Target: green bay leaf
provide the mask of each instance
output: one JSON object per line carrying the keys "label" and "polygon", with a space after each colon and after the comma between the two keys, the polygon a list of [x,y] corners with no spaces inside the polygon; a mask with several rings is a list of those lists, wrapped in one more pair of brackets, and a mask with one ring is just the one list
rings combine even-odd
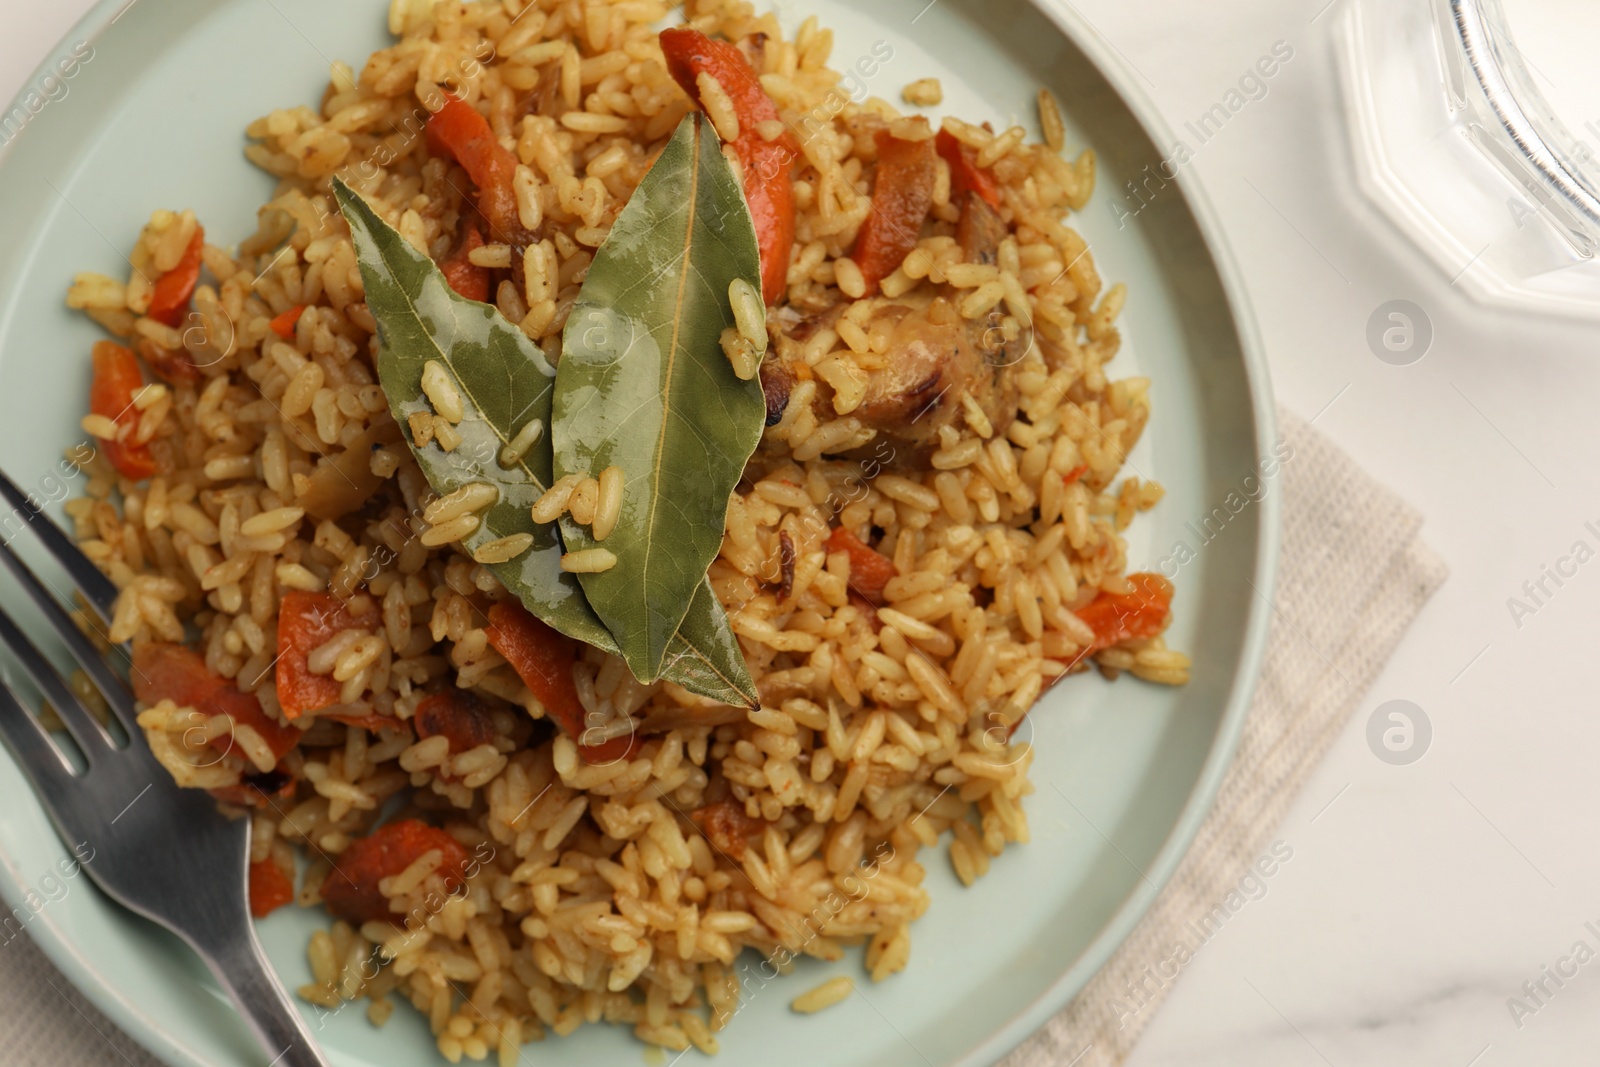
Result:
{"label": "green bay leaf", "polygon": [[[758,380],[740,381],[720,346],[721,332],[734,324],[728,284],[740,277],[760,291],[759,253],[748,207],[715,133],[701,113],[686,117],[630,198],[595,256],[564,330],[553,408],[554,477],[575,473],[593,476],[615,464],[625,477],[620,519],[602,546],[617,555],[615,567],[579,579],[592,607],[615,636],[632,671],[646,681],[662,674],[680,624],[689,620],[698,652],[742,692],[754,691],[735,638],[715,601],[689,612],[720,548],[728,501],[762,432],[766,406]],[[568,549],[595,547],[599,543],[569,517],[561,526]]]}
{"label": "green bay leaf", "polygon": [[[367,301],[379,328],[379,378],[393,413],[431,486],[441,495],[471,482],[490,481],[500,490],[500,500],[483,514],[483,525],[463,542],[470,548],[519,531],[533,535],[534,546],[518,558],[489,568],[536,616],[563,633],[612,653],[620,651],[617,642],[589,605],[575,576],[560,570],[561,542],[553,525],[534,524],[528,511],[551,481],[550,415],[555,373],[538,346],[490,306],[464,299],[452,290],[437,267],[380,218],[358,194],[336,178],[333,191],[351,231],[363,277]],[[756,707],[759,701],[746,669],[727,670],[726,621],[708,584],[704,583],[669,650],[670,664],[662,675],[692,692],[730,704]],[[432,412],[420,390],[422,367],[432,358],[448,367],[462,395],[466,416],[457,427],[464,443],[447,453],[434,442],[417,449],[407,421],[412,412]],[[497,463],[501,448],[516,431],[537,417],[545,422],[546,434],[520,463],[505,469]]]}
{"label": "green bay leaf", "polygon": [[[490,482],[500,491],[499,501],[480,514],[481,526],[462,542],[469,549],[515,533],[531,534],[534,546],[511,561],[490,566],[495,576],[537,616],[566,635],[614,652],[617,644],[590,606],[575,577],[560,570],[562,546],[554,526],[533,523],[529,510],[551,481],[549,446],[532,448],[520,463],[504,468],[496,461],[504,445],[533,418],[543,420],[548,437],[555,372],[537,345],[493,307],[458,296],[432,260],[415,249],[358,194],[336,178],[334,194],[351,230],[369,306],[379,330],[379,379],[395,417],[432,488],[442,495],[469,483]],[[435,442],[417,448],[408,420],[411,413],[433,411],[420,389],[423,368],[430,359],[445,365],[458,388],[466,414],[457,428],[464,442],[448,453]]]}
{"label": "green bay leaf", "polygon": [[741,705],[753,709],[759,707],[760,699],[731,626],[707,579],[697,587],[677,634],[669,645],[661,676],[695,693],[732,705]]}

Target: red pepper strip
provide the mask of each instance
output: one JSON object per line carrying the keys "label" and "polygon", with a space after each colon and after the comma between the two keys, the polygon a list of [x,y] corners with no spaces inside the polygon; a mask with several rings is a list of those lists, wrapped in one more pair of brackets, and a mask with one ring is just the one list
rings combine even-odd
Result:
{"label": "red pepper strip", "polygon": [[965,193],[969,190],[975,192],[993,208],[999,208],[1001,200],[999,184],[991,170],[977,166],[975,150],[965,145],[947,131],[941,129],[935,139],[937,152],[949,165],[951,176],[951,203],[960,203]]}
{"label": "red pepper strip", "polygon": [[177,265],[162,275],[155,283],[147,315],[169,326],[176,327],[182,319],[199,278],[204,240],[203,227],[196,226],[195,232]]}
{"label": "red pepper strip", "polygon": [[731,101],[741,130],[733,146],[742,168],[745,197],[754,222],[760,254],[763,296],[768,306],[778,304],[786,290],[786,278],[795,232],[795,211],[790,173],[801,146],[786,126],[776,139],[765,140],[756,129],[761,123],[781,120],[776,106],[762,87],[756,72],[733,42],[711,39],[691,27],[675,27],[661,31],[660,42],[670,74],[690,97],[699,103],[698,74],[707,73],[718,82]]}
{"label": "red pepper strip", "polygon": [[284,340],[294,340],[296,324],[306,309],[304,305],[296,305],[272,319],[269,323],[271,330]]}
{"label": "red pepper strip", "polygon": [[359,595],[346,602],[331,594],[292,590],[282,597],[279,610],[276,685],[280,704],[288,720],[338,703],[342,686],[331,675],[312,674],[307,660],[311,652],[342,631],[376,625],[378,620],[376,604],[366,595]]}
{"label": "red pepper strip", "polygon": [[260,919],[294,899],[294,887],[291,878],[270,858],[250,864],[248,872],[248,893],[250,910],[253,917]]}
{"label": "red pepper strip", "polygon": [[335,861],[335,869],[329,873],[322,885],[322,895],[327,911],[333,916],[358,926],[368,921],[390,919],[395,913],[378,886],[382,880],[400,873],[428,851],[439,849],[443,855],[443,862],[438,870],[445,881],[446,892],[453,894],[462,886],[472,854],[447,832],[413,819],[404,819],[381,827],[367,837],[352,841]]}
{"label": "red pepper strip", "polygon": [[483,115],[470,105],[450,94],[444,94],[445,104],[428,119],[425,129],[429,150],[436,155],[451,155],[466,171],[479,190],[478,206],[498,241],[514,245],[522,232],[514,187],[514,173],[519,160],[502,146]]}
{"label": "red pepper strip", "polygon": [[859,594],[876,607],[884,604],[884,587],[898,572],[892,560],[868,546],[845,526],[833,528],[826,544],[829,553],[844,551],[850,556],[850,589]]}
{"label": "red pepper strip", "polygon": [[936,170],[936,156],[931,138],[918,141],[903,140],[881,130],[876,135],[879,156],[873,186],[871,210],[860,229],[852,256],[866,281],[868,294],[875,292],[881,279],[892,273],[916,246],[923,223],[932,207]]}
{"label": "red pepper strip", "polygon": [[489,709],[481,699],[468,690],[447,689],[429,696],[419,703],[413,715],[413,725],[419,740],[441,735],[447,737],[450,752],[457,755],[493,742],[495,737],[494,723]]}
{"label": "red pepper strip", "polygon": [[528,688],[543,706],[549,718],[566,734],[579,742],[579,755],[590,764],[604,764],[627,758],[636,739],[632,734],[609,739],[597,745],[585,745],[582,741],[585,730],[585,711],[578,696],[572,673],[577,654],[577,642],[547,626],[519,604],[503,602],[490,607],[486,631],[489,644],[507,660]]}
{"label": "red pepper strip", "polygon": [[445,259],[438,264],[451,288],[464,298],[480,302],[487,302],[489,297],[490,277],[489,269],[473,263],[469,257],[472,250],[483,246],[485,242],[474,224],[466,228],[458,248]]}
{"label": "red pepper strip", "polygon": [[[133,648],[131,678],[136,699],[149,706],[166,698],[181,707],[192,707],[205,716],[228,714],[235,724],[250,726],[280,759],[298,743],[302,731],[269,717],[253,694],[242,692],[232,683],[209,673],[202,655],[185,645],[159,642],[139,642]],[[231,733],[213,738],[210,746],[225,753],[235,746]]]}
{"label": "red pepper strip", "polygon": [[1066,472],[1063,476],[1064,483],[1070,485],[1076,483],[1088,470],[1087,464],[1080,464]]}
{"label": "red pepper strip", "polygon": [[1159,573],[1141,572],[1127,575],[1132,591],[1126,594],[1113,594],[1102,592],[1092,601],[1074,613],[1094,630],[1094,643],[1077,658],[1109,648],[1130,639],[1155,637],[1164,630],[1170,618],[1170,605],[1174,590],[1172,583]]}
{"label": "red pepper strip", "polygon": [[139,423],[140,415],[133,405],[133,395],[144,383],[138,360],[130,349],[108,341],[98,341],[92,349],[92,377],[90,391],[90,409],[92,413],[114,420],[118,428],[118,437],[100,442],[107,456],[119,474],[136,481],[148,478],[159,470],[148,443],[131,443],[126,440]]}

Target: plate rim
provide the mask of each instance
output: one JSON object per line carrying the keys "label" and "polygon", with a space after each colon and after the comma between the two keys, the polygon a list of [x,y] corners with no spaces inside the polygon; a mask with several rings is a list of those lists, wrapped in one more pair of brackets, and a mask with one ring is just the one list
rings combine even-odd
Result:
{"label": "plate rim", "polygon": [[[1252,581],[1257,595],[1251,599],[1233,684],[1203,768],[1168,836],[1140,882],[1085,949],[1055,981],[954,1062],[951,1067],[991,1067],[1061,1011],[1120,948],[1167,885],[1209,815],[1234,756],[1255,691],[1265,653],[1281,544],[1281,493],[1269,493],[1258,502],[1255,518],[1257,548]],[[1219,216],[1197,175],[1188,167],[1172,179],[1193,216],[1223,291],[1241,353],[1257,455],[1277,440],[1277,420],[1265,350],[1241,270],[1227,240]],[[194,1049],[126,998],[82,955],[47,911],[40,911],[27,932],[32,942],[75,988],[153,1056],[182,1067],[206,1067]],[[1155,145],[1173,143],[1174,137],[1159,108],[1133,77],[1132,64],[1080,13],[1064,0],[1026,0],[1093,63]],[[138,0],[96,0],[34,67],[6,108],[13,109],[51,67],[63,44],[77,38],[94,45]],[[0,850],[0,897],[12,904],[22,896],[23,879],[11,858]],[[0,146],[0,166],[4,166],[21,137]]]}

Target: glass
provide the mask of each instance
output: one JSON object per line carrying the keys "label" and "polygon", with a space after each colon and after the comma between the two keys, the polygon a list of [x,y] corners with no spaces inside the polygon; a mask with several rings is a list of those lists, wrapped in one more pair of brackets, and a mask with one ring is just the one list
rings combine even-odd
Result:
{"label": "glass", "polygon": [[[1508,9],[1498,0],[1352,0],[1339,24],[1340,63],[1358,182],[1362,190],[1463,289],[1484,302],[1600,318],[1600,151],[1571,132],[1567,120],[1582,113],[1587,60],[1579,70],[1551,43],[1579,35],[1562,0],[1524,0]],[[1512,27],[1526,29],[1537,54],[1532,55],[1513,38]],[[1548,100],[1544,88],[1559,90],[1562,114]],[[1582,127],[1600,142],[1600,126],[1591,121]],[[1547,67],[1560,72],[1560,82],[1551,80]]]}

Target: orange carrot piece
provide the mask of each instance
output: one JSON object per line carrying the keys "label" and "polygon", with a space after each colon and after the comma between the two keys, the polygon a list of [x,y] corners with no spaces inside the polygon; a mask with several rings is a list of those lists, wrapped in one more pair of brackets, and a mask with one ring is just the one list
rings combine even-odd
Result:
{"label": "orange carrot piece", "polygon": [[894,271],[917,245],[923,224],[931,210],[936,176],[936,154],[931,140],[912,141],[898,138],[881,129],[876,136],[879,156],[873,186],[870,212],[861,226],[852,255],[866,282],[868,294],[876,292],[879,282]]}
{"label": "orange carrot piece", "polygon": [[[282,757],[297,744],[302,731],[278,722],[267,714],[254,694],[242,692],[233,683],[208,672],[202,655],[185,645],[160,642],[139,642],[133,648],[131,678],[136,699],[149,706],[167,698],[181,707],[191,707],[204,716],[228,714],[235,724],[249,726],[266,742],[275,757]],[[210,746],[224,753],[235,745],[230,733],[211,739]]]}
{"label": "orange carrot piece", "polygon": [[827,542],[828,553],[844,551],[850,556],[850,588],[876,607],[884,603],[884,586],[899,573],[892,560],[863,543],[854,533],[843,525],[833,529]]}
{"label": "orange carrot piece", "polygon": [[470,259],[470,253],[485,243],[477,227],[473,225],[466,228],[458,248],[438,264],[447,281],[455,292],[466,299],[482,302],[489,301],[490,273],[488,268],[473,263]]}
{"label": "orange carrot piece", "polygon": [[495,734],[493,720],[485,703],[469,690],[451,688],[430,695],[419,703],[413,715],[412,722],[419,740],[437,736],[446,736],[451,754],[459,754],[494,741]]}
{"label": "orange carrot piece", "polygon": [[363,593],[346,602],[331,594],[292,590],[282,596],[279,607],[276,683],[280,705],[288,719],[338,703],[342,686],[332,675],[313,674],[307,661],[310,653],[341,631],[377,624],[377,605]]}
{"label": "orange carrot piece", "polygon": [[467,172],[479,191],[478,207],[497,242],[516,244],[523,233],[517,208],[513,179],[518,160],[496,137],[486,118],[471,105],[446,92],[443,105],[427,119],[425,129],[428,146],[433,155],[451,155]]}
{"label": "orange carrot piece", "polygon": [[269,323],[270,329],[281,338],[285,340],[294,340],[296,324],[306,309],[304,305],[297,305],[276,316]]}
{"label": "orange carrot piece", "polygon": [[135,481],[153,476],[159,469],[148,443],[133,443],[128,440],[140,421],[140,414],[133,404],[134,393],[145,384],[138,360],[130,349],[109,341],[98,341],[92,349],[92,376],[90,390],[90,412],[113,420],[118,429],[116,438],[100,441],[100,446],[119,474]]}
{"label": "orange carrot piece", "polygon": [[198,226],[177,265],[160,276],[155,282],[147,316],[174,328],[181,322],[197,284],[201,268],[204,237],[204,229]]}
{"label": "orange carrot piece", "polygon": [[698,75],[705,72],[715,79],[730,99],[741,129],[732,146],[742,168],[744,192],[757,234],[764,301],[770,306],[783,299],[796,226],[791,170],[801,151],[798,142],[786,126],[774,140],[763,138],[757,128],[764,122],[781,121],[777,108],[762,86],[757,73],[733,42],[712,39],[694,28],[682,26],[662,30],[659,40],[671,75],[691,98],[699,103]]}
{"label": "orange carrot piece", "polygon": [[1101,651],[1131,639],[1156,637],[1165,629],[1170,619],[1170,606],[1174,590],[1172,583],[1159,573],[1139,572],[1127,576],[1133,591],[1126,594],[1099,593],[1094,600],[1074,613],[1094,630],[1095,638],[1092,646],[1085,654]]}
{"label": "orange carrot piece", "polygon": [[269,857],[264,860],[250,864],[248,871],[248,886],[249,904],[252,916],[258,919],[263,918],[278,908],[293,901],[295,893],[292,879]]}
{"label": "orange carrot piece", "polygon": [[611,763],[628,756],[635,742],[633,734],[612,738],[595,745],[584,744],[585,712],[577,693],[572,671],[576,659],[578,643],[543,623],[518,603],[502,602],[490,607],[486,631],[490,645],[503,656],[542,705],[550,719],[564,732],[578,742],[580,756],[587,762],[597,764]]}
{"label": "orange carrot piece", "polygon": [[416,819],[403,819],[383,826],[366,837],[352,841],[336,859],[322,886],[323,900],[329,914],[358,926],[367,921],[387,919],[395,914],[379,887],[382,880],[400,873],[429,850],[439,849],[445,860],[439,869],[445,879],[447,892],[454,893],[463,883],[465,869],[470,859],[469,851],[446,831],[428,825]]}
{"label": "orange carrot piece", "polygon": [[947,131],[941,129],[935,139],[937,153],[949,164],[951,176],[951,203],[959,203],[968,190],[975,192],[993,208],[999,208],[1001,201],[999,184],[992,171],[978,166],[976,162],[976,151],[965,145]]}

